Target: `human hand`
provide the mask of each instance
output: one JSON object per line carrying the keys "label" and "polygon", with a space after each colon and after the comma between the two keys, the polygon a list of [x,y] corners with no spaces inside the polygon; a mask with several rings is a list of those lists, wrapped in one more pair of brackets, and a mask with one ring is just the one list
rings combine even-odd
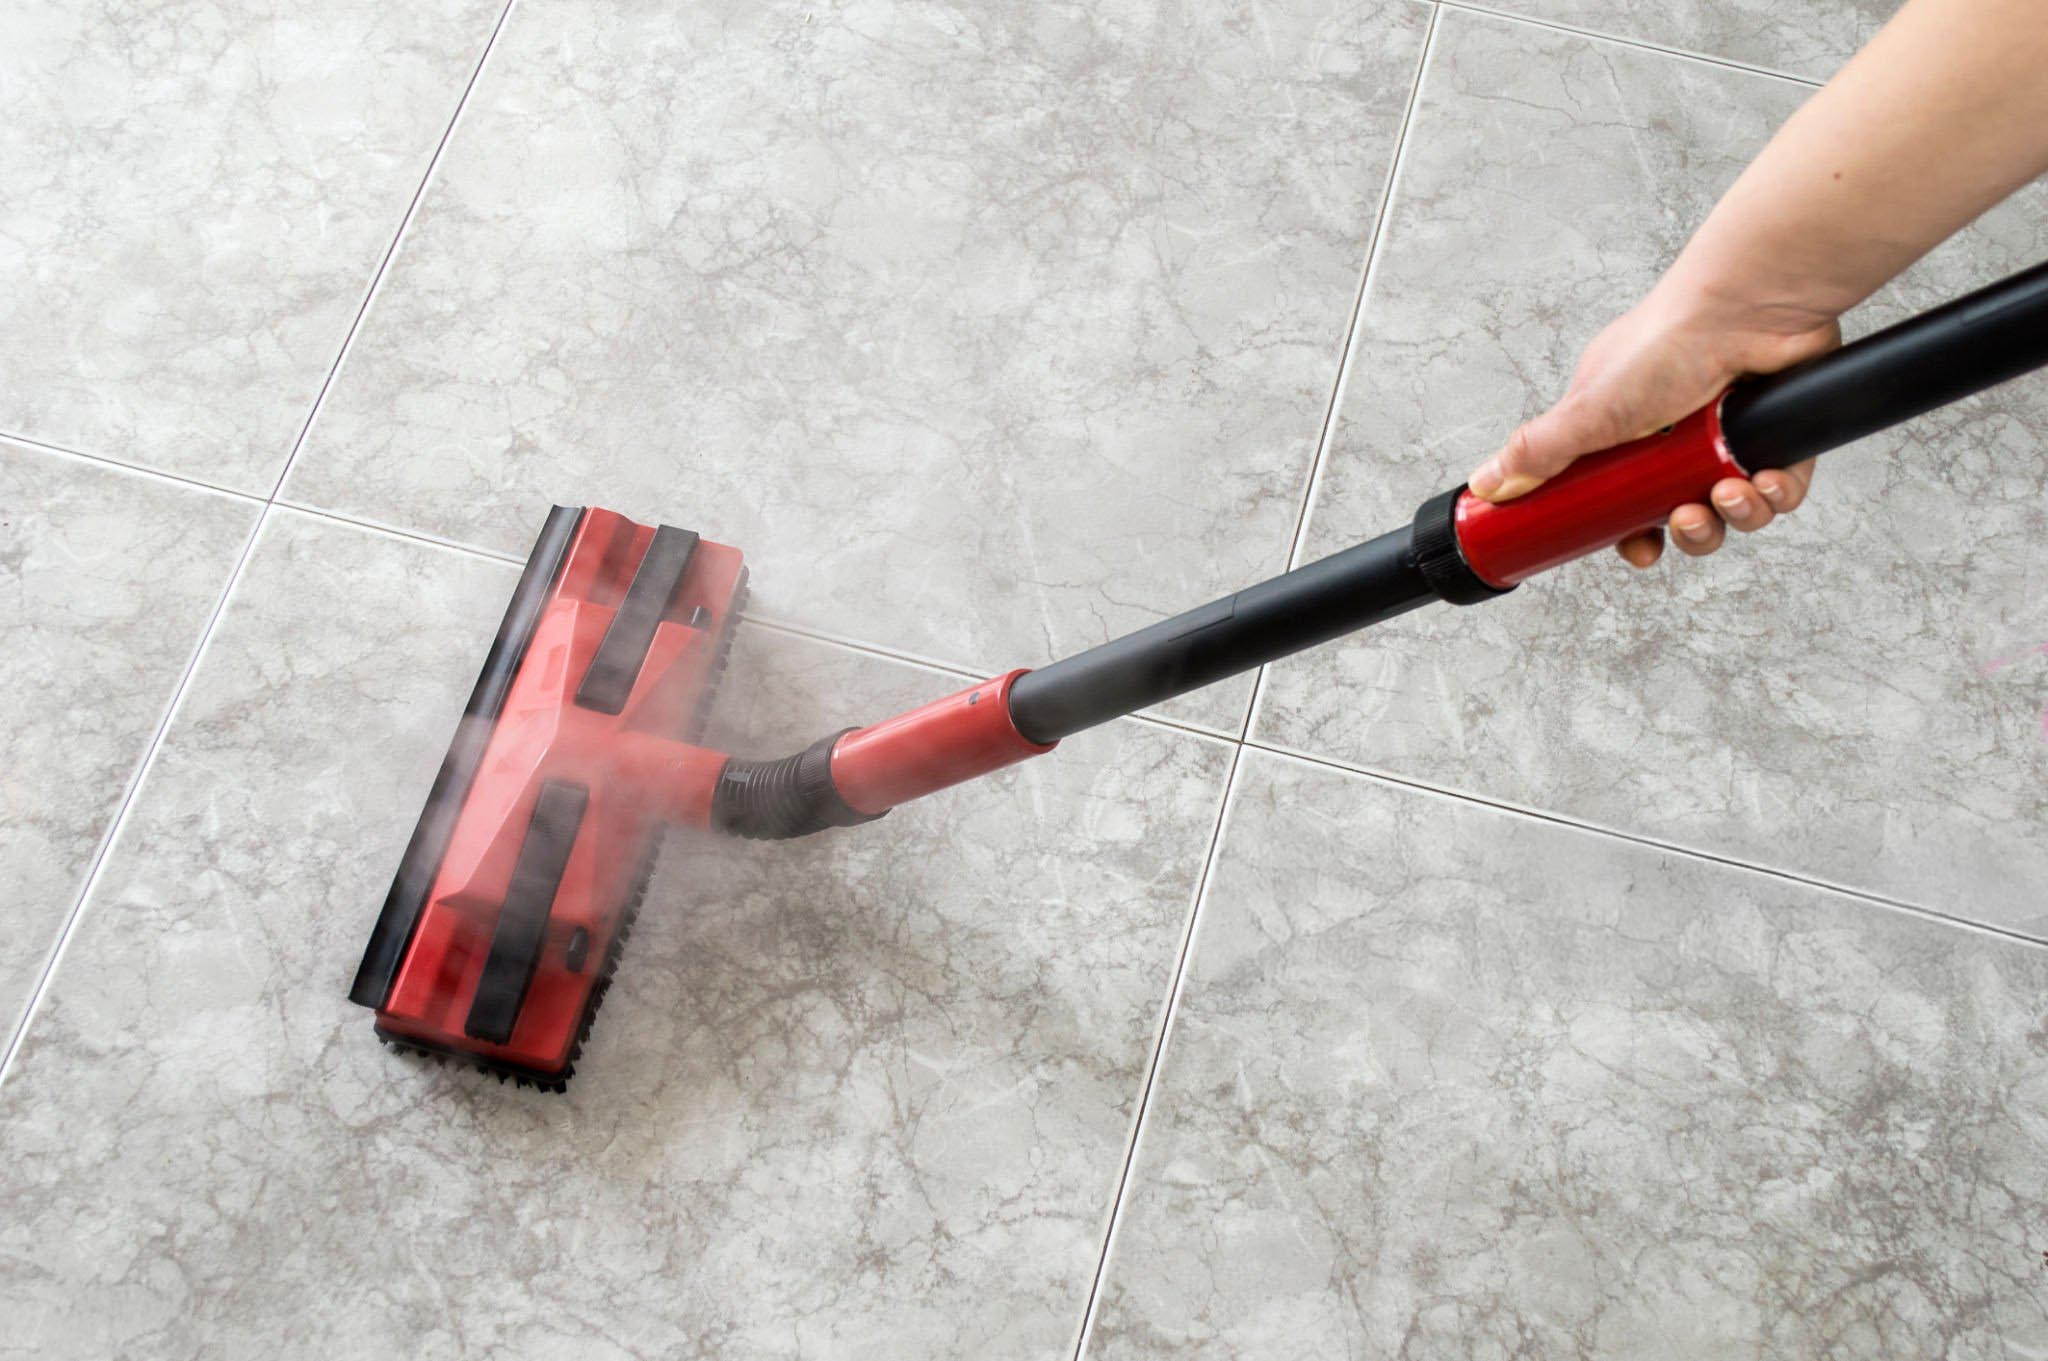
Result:
{"label": "human hand", "polygon": [[[1583,353],[1565,396],[1547,411],[1516,429],[1502,448],[1471,474],[1471,492],[1490,502],[1507,501],[1534,489],[1582,456],[1648,434],[1696,411],[1742,374],[1773,372],[1840,345],[1836,320],[1801,307],[1770,305],[1686,290],[1668,280],[1599,334]],[[1713,553],[1723,542],[1726,525],[1751,533],[1801,504],[1814,473],[1812,459],[1791,467],[1724,479],[1713,487],[1708,501],[1674,509],[1667,522],[1678,548],[1692,557]],[[1664,531],[1655,528],[1616,545],[1621,557],[1640,569],[1654,564],[1662,554]]]}

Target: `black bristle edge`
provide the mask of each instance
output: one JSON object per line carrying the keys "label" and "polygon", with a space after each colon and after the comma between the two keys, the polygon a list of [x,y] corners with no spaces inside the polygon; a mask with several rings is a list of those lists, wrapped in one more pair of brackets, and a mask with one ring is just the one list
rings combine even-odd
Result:
{"label": "black bristle edge", "polygon": [[462,804],[466,800],[505,701],[584,515],[582,508],[552,507],[512,594],[444,759],[404,852],[350,988],[349,1000],[374,1010],[382,1008],[388,1000],[443,857]]}
{"label": "black bristle edge", "polygon": [[[438,1067],[451,1059],[498,1080],[556,1095],[565,1094],[597,1015],[610,988],[649,889],[664,837],[657,833],[643,857],[585,1007],[566,1065],[559,1073],[546,1073],[519,1065],[503,1063],[469,1051],[434,1044],[375,1027],[379,1040],[392,1051],[432,1060]],[[740,616],[751,592],[743,567],[730,608],[724,618],[717,653],[683,739],[693,744],[700,741],[714,698],[729,663]]]}
{"label": "black bristle edge", "polygon": [[721,623],[721,634],[714,659],[681,739],[692,745],[700,744],[711,714],[714,701],[728,667],[736,636],[739,618],[750,597],[749,573],[742,567],[737,580],[731,603]]}

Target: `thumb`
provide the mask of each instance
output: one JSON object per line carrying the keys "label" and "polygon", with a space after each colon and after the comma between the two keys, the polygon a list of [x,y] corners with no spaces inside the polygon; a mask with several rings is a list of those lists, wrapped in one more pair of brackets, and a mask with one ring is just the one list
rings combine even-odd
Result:
{"label": "thumb", "polygon": [[1517,428],[1499,451],[1474,471],[1468,485],[1476,497],[1493,502],[1504,501],[1528,492],[1565,469],[1580,456],[1624,441],[1636,432],[1625,430],[1610,405],[1585,401],[1577,395],[1569,395],[1548,410]]}

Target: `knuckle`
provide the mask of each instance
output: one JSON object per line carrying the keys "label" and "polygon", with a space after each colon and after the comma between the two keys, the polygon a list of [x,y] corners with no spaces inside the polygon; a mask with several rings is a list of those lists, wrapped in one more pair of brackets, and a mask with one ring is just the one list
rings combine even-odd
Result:
{"label": "knuckle", "polygon": [[1581,395],[1572,402],[1571,412],[1576,433],[1584,441],[1596,449],[1625,441],[1639,432],[1633,427],[1640,422],[1631,422],[1611,400],[1598,400]]}
{"label": "knuckle", "polygon": [[1548,475],[1533,428],[1536,423],[1532,422],[1518,427],[1509,437],[1502,458],[1503,468],[1510,473],[1541,476]]}

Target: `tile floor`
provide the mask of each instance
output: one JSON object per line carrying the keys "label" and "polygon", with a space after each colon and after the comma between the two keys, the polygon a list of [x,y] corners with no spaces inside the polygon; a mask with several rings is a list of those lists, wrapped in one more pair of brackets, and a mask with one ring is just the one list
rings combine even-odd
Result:
{"label": "tile floor", "polygon": [[[1068,743],[1058,756],[853,832],[783,849],[673,841],[574,1090],[546,1099],[386,1056],[342,993],[540,511],[585,500],[705,529],[749,548],[759,591],[717,722],[732,743],[766,749],[1100,639],[1404,518],[1560,382],[1579,343],[1644,285],[1748,154],[1885,16],[1879,1],[1261,0],[1230,19],[1160,0],[1027,7],[627,3],[29,5],[0,56],[0,680],[12,737],[0,762],[3,1068],[0,1072],[0,1357],[2048,1356],[2048,550],[2048,388],[2017,384],[1831,461],[1809,511],[1708,564],[1638,578],[1586,563],[1489,610],[1426,614]],[[2040,190],[1987,217],[1852,319],[1859,330],[2048,255]]]}

